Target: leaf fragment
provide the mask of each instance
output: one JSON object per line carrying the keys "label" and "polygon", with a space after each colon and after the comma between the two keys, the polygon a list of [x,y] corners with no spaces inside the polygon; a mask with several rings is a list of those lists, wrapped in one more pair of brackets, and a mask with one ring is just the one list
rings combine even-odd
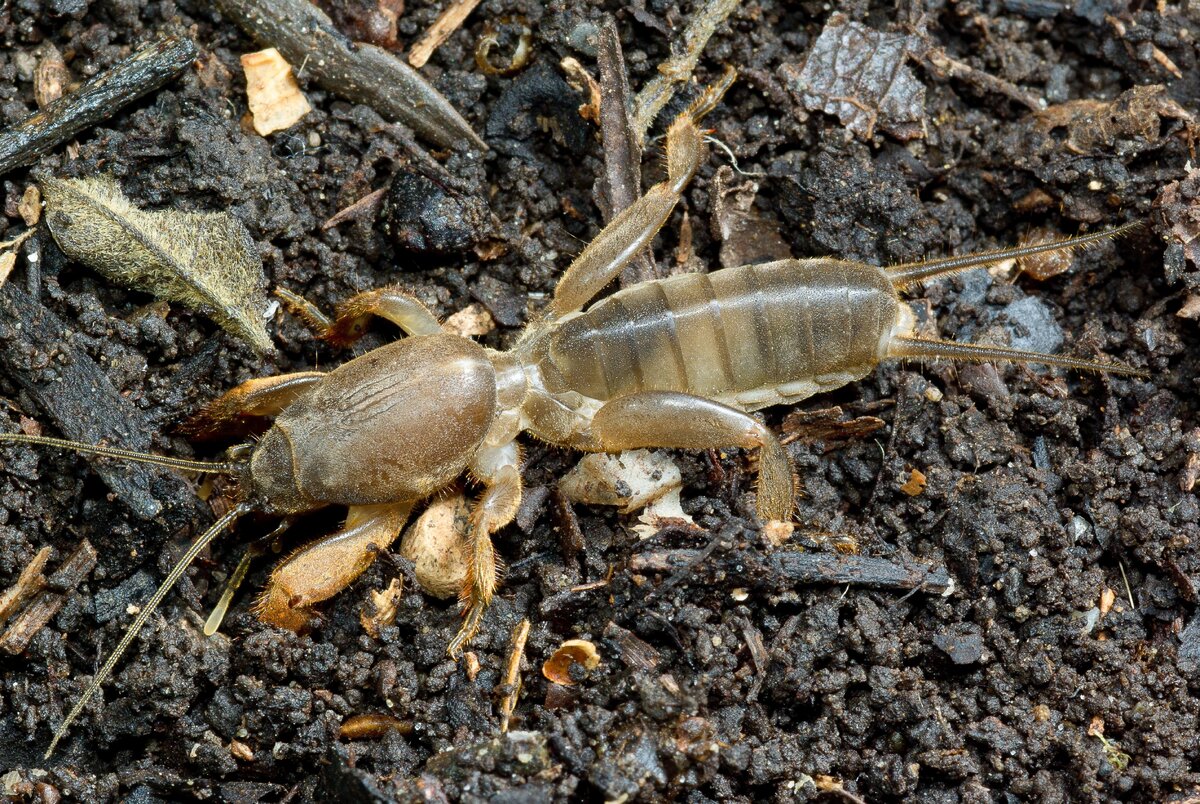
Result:
{"label": "leaf fragment", "polygon": [[124,196],[116,180],[109,175],[78,179],[41,178],[46,204],[46,220],[55,239],[68,257],[90,266],[111,280],[202,312],[262,353],[274,349],[262,319],[267,306],[266,281],[254,243],[244,225],[228,212],[210,213],[139,210]]}
{"label": "leaf fragment", "polygon": [[925,88],[907,64],[909,58],[924,49],[918,37],[900,33],[884,33],[848,19],[844,14],[836,13],[830,17],[799,70],[793,65],[783,65],[782,74],[790,92],[807,109],[837,116],[844,126],[861,140],[870,141],[878,128],[902,141],[925,137]]}

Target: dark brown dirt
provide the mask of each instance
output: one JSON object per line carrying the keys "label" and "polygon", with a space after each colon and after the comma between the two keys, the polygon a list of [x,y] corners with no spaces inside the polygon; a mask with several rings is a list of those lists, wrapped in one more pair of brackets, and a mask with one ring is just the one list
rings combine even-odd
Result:
{"label": "dark brown dirt", "polygon": [[[10,585],[42,545],[54,546],[51,570],[85,537],[100,551],[97,568],[21,655],[0,657],[0,796],[39,801],[264,801],[837,800],[839,787],[869,801],[1151,801],[1200,795],[1200,624],[1196,611],[1198,504],[1188,484],[1198,469],[1197,322],[1174,315],[1200,276],[1181,240],[1164,245],[1156,235],[1186,217],[1200,194],[1193,179],[1163,199],[1164,224],[1081,254],[1072,271],[1041,283],[972,272],[928,287],[925,306],[942,336],[1106,355],[1149,370],[1149,380],[1067,374],[1028,367],[886,365],[862,382],[807,404],[881,416],[888,428],[848,443],[792,443],[806,492],[790,549],[844,549],[947,569],[957,588],[946,597],[836,586],[735,585],[737,555],[770,548],[752,522],[746,455],[682,455],[684,503],[706,532],[667,531],[639,544],[626,517],[577,505],[583,550],[571,550],[561,512],[544,493],[575,457],[530,443],[530,508],[497,539],[510,572],[474,648],[482,668],[472,681],[444,655],[459,618],[453,607],[408,591],[397,623],[372,640],[358,622],[368,594],[405,569],[384,559],[329,605],[310,636],[264,627],[248,609],[270,566],[257,564],[219,638],[203,639],[199,627],[246,540],[270,524],[247,521],[193,569],[50,762],[40,759],[54,729],[127,623],[127,607],[144,600],[206,515],[162,498],[163,515],[138,516],[79,457],[9,447],[0,476],[0,590]],[[442,156],[456,192],[487,199],[493,218],[477,251],[478,222],[444,237],[457,256],[397,252],[370,216],[323,231],[320,223],[402,171],[414,176],[409,147],[370,111],[309,88],[314,111],[293,129],[264,140],[239,124],[246,98],[237,55],[257,48],[199,0],[21,0],[0,6],[0,124],[13,124],[35,108],[29,69],[45,41],[64,52],[75,80],[94,75],[158,33],[184,30],[197,40],[204,59],[182,78],[79,137],[77,160],[59,148],[31,169],[64,176],[112,172],[141,206],[233,211],[257,239],[269,279],[327,308],[355,291],[400,282],[445,316],[478,299],[502,325],[485,342],[502,346],[520,331],[530,294],[544,294],[602,220],[592,192],[603,152],[557,67],[570,54],[595,71],[588,35],[606,11],[616,17],[634,90],[650,79],[691,10],[668,1],[486,0],[424,70],[494,147],[486,157]],[[824,112],[805,110],[792,82],[831,15],[820,2],[747,1],[709,44],[697,74],[706,81],[733,63],[743,76],[707,123],[760,185],[756,210],[800,257],[823,254],[887,263],[1011,244],[1034,227],[1066,235],[1148,217],[1163,186],[1186,177],[1191,141],[1180,113],[1200,114],[1199,18],[1109,2],[841,3],[836,10],[872,30],[911,33],[912,51],[933,47],[981,72],[952,75],[916,51],[908,67],[926,93],[919,127],[876,125],[865,143]],[[148,428],[145,445],[179,454],[214,454],[176,436],[173,428],[203,401],[250,377],[343,361],[285,312],[272,320],[279,355],[261,360],[202,317],[174,307],[167,313],[60,256],[49,237],[38,235],[39,276],[22,260],[11,279],[63,322],[60,347],[5,337],[6,362],[52,372],[56,355],[78,353],[95,362]],[[534,63],[514,77],[484,77],[470,55],[487,21],[523,14],[534,34]],[[565,699],[538,672],[560,641],[574,636],[595,640],[604,662]],[[511,632],[522,616],[532,621],[514,736],[498,736],[498,693]],[[729,156],[714,148],[685,202],[699,262],[716,267],[721,247],[709,229],[711,177]],[[984,81],[983,72],[1057,105],[1075,99],[1113,100],[1134,86],[1165,85],[1166,95],[1037,116]],[[701,548],[703,570],[638,575],[627,566],[636,555],[670,548]],[[345,718],[383,712],[413,722],[412,733],[351,742],[336,737]],[[60,432],[11,375],[0,382],[11,430],[22,414]],[[32,173],[4,175],[0,240],[24,230],[16,207]],[[395,34],[402,46],[428,27],[443,3],[409,2]],[[659,239],[659,263],[674,259],[682,210]],[[341,20],[372,19],[368,3],[338,3]],[[298,539],[332,528],[333,513],[297,527]],[[916,467],[928,480],[918,497],[899,490]],[[608,586],[574,594],[569,589],[610,576]],[[396,336],[379,325],[362,348]],[[657,151],[646,158],[646,179],[659,176]]]}

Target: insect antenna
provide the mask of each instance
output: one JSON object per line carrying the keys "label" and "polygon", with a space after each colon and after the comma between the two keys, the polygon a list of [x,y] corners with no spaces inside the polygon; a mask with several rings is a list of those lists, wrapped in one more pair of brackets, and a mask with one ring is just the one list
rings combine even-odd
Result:
{"label": "insect antenna", "polygon": [[164,598],[193,561],[208,545],[213,539],[231,525],[237,519],[254,509],[250,503],[242,503],[229,511],[217,520],[214,524],[195,539],[140,611],[104,664],[88,685],[80,699],[70,711],[66,718],[56,731],[43,758],[49,759],[57,745],[68,729],[110,674],[118,661]]}
{"label": "insect antenna", "polygon": [[22,443],[53,447],[72,451],[83,454],[114,458],[187,471],[195,471],[213,473],[239,473],[247,465],[243,462],[224,462],[187,459],[155,455],[141,452],[50,437],[21,434],[8,434],[0,433],[0,443]]}
{"label": "insect antenna", "polygon": [[1009,259],[1021,258],[1043,253],[1081,248],[1097,242],[1122,235],[1142,226],[1144,222],[1136,221],[1111,229],[1071,238],[1029,245],[900,264],[886,267],[884,271],[897,289],[903,289],[920,282]]}
{"label": "insect antenna", "polygon": [[[241,503],[222,516],[209,528],[196,538],[141,610],[105,663],[86,688],[82,696],[56,731],[43,758],[49,759],[61,739],[110,674],[118,661],[164,598],[195,558],[217,536],[241,516],[253,509],[250,503]],[[247,463],[235,461],[208,461],[161,456],[135,451],[56,438],[23,434],[0,434],[0,443],[22,443],[63,449],[82,454],[113,458],[181,470],[214,473],[241,473],[245,468]]]}
{"label": "insect antenna", "polygon": [[1118,363],[1107,363],[1066,356],[1006,348],[898,336],[894,336],[888,350],[888,358],[927,358],[974,362],[1003,361],[1023,363],[1035,363],[1095,372],[1123,374],[1145,378],[1149,376],[1148,372]]}

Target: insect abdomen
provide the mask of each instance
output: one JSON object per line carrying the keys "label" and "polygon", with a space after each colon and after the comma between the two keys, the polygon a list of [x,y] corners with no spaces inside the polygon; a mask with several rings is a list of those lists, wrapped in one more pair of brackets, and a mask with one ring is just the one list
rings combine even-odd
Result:
{"label": "insect abdomen", "polygon": [[750,410],[785,398],[798,399],[863,376],[880,360],[882,340],[895,325],[898,301],[887,278],[875,267],[826,259],[792,260],[675,277],[630,287],[603,300],[581,315],[563,322],[552,337],[547,357],[564,388],[602,401],[641,391],[660,390],[680,391],[731,402]]}

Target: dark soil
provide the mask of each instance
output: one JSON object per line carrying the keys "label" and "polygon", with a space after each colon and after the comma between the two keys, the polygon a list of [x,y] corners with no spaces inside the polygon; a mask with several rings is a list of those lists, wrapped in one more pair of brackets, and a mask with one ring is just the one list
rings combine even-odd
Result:
{"label": "dark soil", "polygon": [[[1198,517],[1197,322],[1175,315],[1200,280],[1186,233],[1199,182],[1177,186],[1149,229],[1079,254],[1071,271],[1042,282],[971,272],[926,289],[929,332],[1121,360],[1151,373],[1145,380],[1008,366],[886,365],[861,382],[802,406],[881,416],[887,428],[851,441],[799,439],[790,446],[805,488],[796,535],[781,548],[769,545],[753,520],[751,465],[743,453],[681,454],[685,506],[704,531],[670,528],[643,543],[613,510],[575,506],[583,549],[574,549],[564,509],[545,493],[577,456],[528,443],[529,508],[496,541],[509,573],[473,649],[481,667],[473,679],[444,652],[460,620],[455,607],[407,588],[396,624],[373,640],[359,623],[369,594],[405,572],[404,561],[383,559],[322,610],[323,620],[304,637],[262,625],[249,611],[270,562],[256,564],[218,638],[199,630],[246,541],[271,525],[249,519],[192,568],[50,761],[40,759],[54,728],[190,536],[213,518],[186,487],[152,471],[137,506],[112,492],[111,465],[44,450],[5,448],[0,482],[0,590],[10,586],[42,546],[53,546],[50,573],[86,538],[100,553],[94,570],[19,654],[0,657],[0,796],[21,800],[438,801],[663,800],[1158,801],[1200,795],[1200,654]],[[493,147],[486,156],[437,154],[461,194],[486,201],[492,217],[438,232],[396,208],[433,190],[407,140],[370,111],[308,86],[314,111],[293,129],[263,139],[240,123],[247,104],[238,55],[259,48],[200,0],[20,0],[0,6],[0,123],[11,125],[35,109],[30,70],[47,41],[65,55],[74,81],[92,76],[159,34],[184,31],[198,42],[203,59],[176,81],[78,137],[78,159],[61,148],[3,180],[2,240],[24,231],[16,205],[34,175],[113,175],[142,207],[233,211],[257,239],[269,280],[328,308],[357,291],[399,282],[445,316],[480,301],[501,325],[485,343],[509,344],[568,263],[603,223],[592,185],[603,172],[602,148],[557,65],[573,55],[595,74],[594,25],[614,14],[634,91],[651,78],[692,10],[669,1],[485,0],[423,70]],[[1200,114],[1199,18],[1101,0],[875,4],[845,1],[837,10],[871,30],[911,33],[913,51],[934,47],[977,71],[954,74],[915,54],[907,67],[926,94],[915,123],[889,111],[857,137],[836,117],[802,107],[794,81],[831,15],[822,3],[748,0],[708,45],[696,75],[706,82],[731,63],[742,77],[706,122],[759,187],[755,210],[797,256],[830,255],[882,263],[1010,245],[1035,228],[1062,236],[1152,217],[1153,202],[1195,162],[1185,115]],[[28,389],[71,361],[95,361],[110,384],[90,408],[120,408],[139,429],[126,443],[175,454],[216,455],[220,446],[192,445],[174,430],[202,402],[248,378],[335,364],[351,354],[319,343],[297,317],[278,311],[270,325],[279,354],[263,360],[201,316],[123,289],[62,257],[44,229],[27,247],[9,285],[61,321],[37,334],[6,323],[0,388],[10,425],[66,431]],[[746,578],[738,561],[748,550],[848,551],[947,570],[956,587],[947,595]],[[720,267],[712,178],[730,156],[715,147],[657,245],[659,265],[673,264],[686,211],[697,265]],[[523,14],[534,35],[533,63],[514,77],[484,76],[471,53],[487,22]],[[550,687],[539,668],[565,638],[593,639],[603,664],[568,691]],[[521,617],[532,621],[513,732],[499,734],[499,693],[512,632]],[[1166,95],[1039,115],[980,78],[984,73],[1045,101],[1113,100],[1132,87],[1165,85]],[[401,173],[381,223],[370,214],[323,231],[322,222]],[[337,735],[350,716],[384,713],[411,724],[411,732],[355,741]],[[703,565],[662,573],[630,568],[636,558],[675,548],[697,548]],[[398,22],[401,47],[427,29],[444,3],[412,0]],[[292,545],[336,526],[334,512],[301,523]],[[332,10],[356,37],[364,5],[350,0]],[[380,324],[361,343],[364,350],[397,336]],[[900,490],[916,468],[928,481],[917,497]],[[647,185],[662,171],[657,149],[644,159]]]}

